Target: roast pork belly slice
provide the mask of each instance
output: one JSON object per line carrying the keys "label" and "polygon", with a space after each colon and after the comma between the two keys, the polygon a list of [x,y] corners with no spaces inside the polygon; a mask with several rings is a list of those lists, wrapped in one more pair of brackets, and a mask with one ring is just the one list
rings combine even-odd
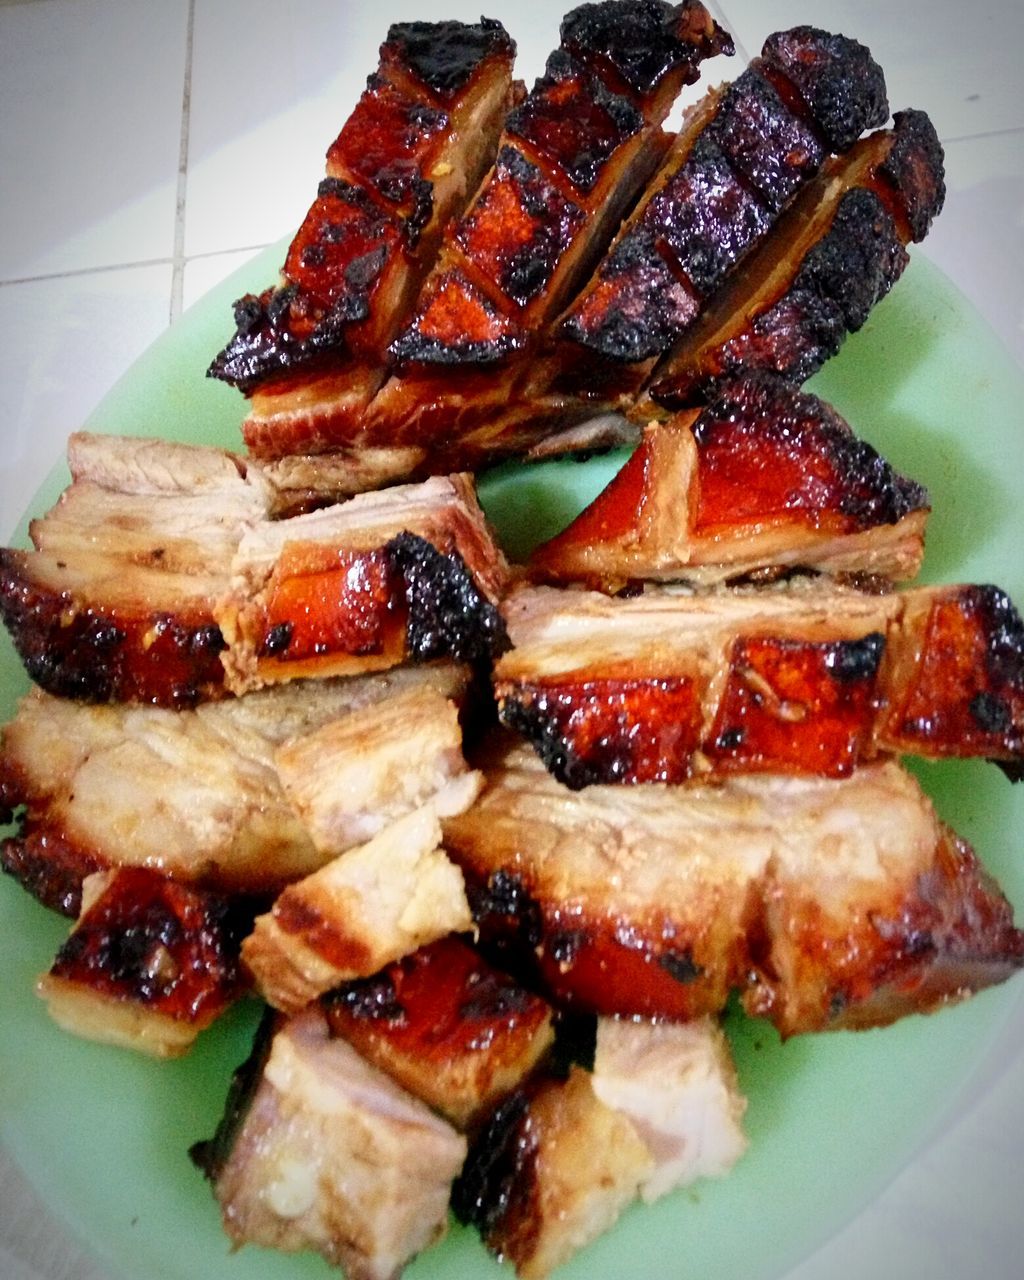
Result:
{"label": "roast pork belly slice", "polygon": [[257,917],[252,933],[242,943],[242,958],[269,1004],[288,1013],[296,1013],[326,991],[354,978],[369,977],[388,964],[447,934],[468,930],[472,924],[461,873],[440,848],[441,830],[436,812],[428,805],[399,818],[366,843],[351,849],[282,891],[267,914]]}
{"label": "roast pork belly slice", "polygon": [[734,83],[713,91],[691,111],[664,165],[581,296],[573,302],[561,328],[566,337],[607,359],[637,363],[659,356],[693,323],[705,304],[744,257],[769,236],[781,212],[819,170],[831,151],[846,152],[865,129],[882,125],[888,116],[884,76],[866,48],[855,40],[803,26],[770,36],[760,55]]}
{"label": "roast pork belly slice", "polygon": [[575,1065],[566,1080],[546,1080],[537,1089],[521,1091],[502,1104],[474,1143],[453,1195],[453,1206],[460,1219],[477,1226],[490,1252],[513,1265],[521,1280],[541,1280],[613,1226],[654,1169],[654,1159],[629,1118],[598,1099],[587,1072]]}
{"label": "roast pork belly slice", "polygon": [[512,69],[515,45],[499,22],[484,18],[479,24],[410,22],[393,24],[381,49],[379,66],[327,155],[326,174],[306,217],[289,247],[278,283],[258,295],[246,295],[235,304],[236,334],[210,366],[210,373],[250,393],[262,387],[272,396],[306,366],[378,363],[433,260],[444,224],[465,204],[493,159],[498,133],[513,96]]}
{"label": "roast pork belly slice", "polygon": [[[33,691],[23,699],[13,720],[4,728],[0,753],[0,800],[9,811],[24,805],[21,832],[3,842],[2,865],[48,906],[77,915],[83,876],[103,868],[129,864],[160,870],[178,880],[233,893],[272,893],[323,864],[340,849],[344,824],[334,826],[334,848],[324,853],[287,796],[275,761],[278,750],[301,753],[303,740],[352,715],[366,721],[365,708],[383,708],[392,697],[406,705],[409,694],[431,694],[448,716],[446,699],[461,701],[467,685],[467,670],[450,664],[431,664],[363,677],[294,683],[184,711],[127,705],[92,706]],[[375,774],[372,733],[358,735],[361,767],[377,780],[376,799],[364,790],[364,807],[379,801],[391,815],[402,805],[400,794],[385,796],[385,774]],[[344,737],[335,749],[324,743],[320,767],[350,766]],[[417,728],[411,723],[406,741],[411,755],[416,756]],[[363,825],[373,821],[367,806],[358,817]],[[437,730],[431,725],[426,741],[437,744]]]}
{"label": "roast pork belly slice", "polygon": [[451,935],[414,952],[367,979],[345,984],[324,996],[321,1003],[332,1033],[344,1037],[367,1059],[444,1116],[460,1131],[478,1126],[482,1119],[545,1063],[554,1040],[552,1008],[546,1001],[485,961],[465,939]]}
{"label": "roast pork belly slice", "polygon": [[684,579],[701,585],[801,567],[828,574],[869,574],[900,581],[915,577],[923,556],[928,497],[922,487],[899,474],[828,405],[771,375],[751,374],[724,385],[709,406],[647,427],[641,445],[606,488],[566,530],[535,550],[529,563],[534,576],[548,582],[585,582],[609,592],[635,581]]}
{"label": "roast pork belly slice", "polygon": [[929,757],[983,757],[997,762],[1014,778],[1024,759],[1024,622],[1006,594],[991,585],[931,586],[873,595],[818,579],[796,580],[773,587],[687,593],[675,588],[653,589],[635,598],[616,598],[593,592],[527,588],[513,593],[504,605],[513,647],[495,666],[494,681],[501,720],[530,740],[555,777],[575,788],[595,783],[671,782],[748,772],[793,772],[837,777],[884,753],[906,753]]}
{"label": "roast pork belly slice", "polygon": [[933,125],[924,111],[908,110],[895,114],[892,127],[863,138],[848,154],[832,161],[796,201],[774,237],[748,259],[653,371],[646,392],[638,398],[634,411],[642,417],[666,408],[682,408],[703,402],[720,377],[751,369],[767,369],[801,384],[839,350],[848,333],[860,330],[875,304],[888,293],[908,264],[907,244],[923,240],[944,202],[944,154]]}
{"label": "roast pork belly slice", "polygon": [[236,1075],[222,1124],[213,1139],[192,1148],[193,1159],[206,1171],[220,1206],[224,1228],[234,1245],[255,1244],[287,1252],[316,1251],[352,1280],[395,1280],[410,1259],[446,1234],[450,1188],[466,1157],[466,1141],[453,1127],[363,1058],[343,1039],[332,1036],[322,1012],[314,1008],[289,1021],[279,1020]]}
{"label": "roast pork belly slice", "polygon": [[910,1012],[928,1012],[1009,977],[1024,964],[1024,934],[1014,927],[1011,907],[969,848],[942,826],[917,783],[893,762],[869,765],[843,780],[774,775],[730,779],[715,786],[592,787],[573,793],[551,778],[524,747],[502,748],[487,765],[488,784],[474,808],[445,822],[445,847],[463,869],[481,939],[530,964],[555,1000],[601,1014],[685,1020],[721,1010],[734,989],[749,1012],[770,1018],[783,1036],[835,1028],[885,1025]]}
{"label": "roast pork belly slice", "polygon": [[252,925],[253,910],[247,904],[192,886],[176,883],[157,872],[143,868],[127,867],[91,874],[84,883],[81,914],[48,973],[39,980],[38,992],[46,1001],[51,1015],[63,1029],[87,1038],[161,1057],[177,1057],[188,1051],[198,1034],[248,988],[239,959],[240,940]]}
{"label": "roast pork belly slice", "polygon": [[350,674],[387,668],[407,660],[424,661],[445,657],[468,661],[484,661],[504,645],[504,628],[495,606],[506,588],[508,567],[482,512],[470,476],[459,474],[360,495],[338,505],[253,528],[241,541],[233,563],[232,589],[218,605],[218,616],[227,645],[223,657],[229,689],[238,694],[271,683],[313,675]]}
{"label": "roast pork belly slice", "polygon": [[720,1177],[729,1172],[748,1146],[742,1126],[747,1101],[740,1092],[728,1042],[716,1020],[707,1016],[683,1023],[653,1022],[612,1018],[599,1018],[591,1084],[599,1100],[630,1118],[655,1160],[654,1171],[640,1184],[640,1198],[649,1202],[704,1177]]}
{"label": "roast pork belly slice", "polygon": [[[53,509],[31,524],[35,550],[0,549],[0,611],[30,676],[51,693],[94,701],[137,701],[178,708],[303,675],[352,674],[459,653],[466,660],[486,658],[504,642],[494,605],[504,591],[507,569],[466,474],[439,477],[338,503],[338,471],[308,463],[300,472],[273,474],[224,451],[162,442],[78,436],[70,444],[73,480]],[[294,515],[297,506],[319,508]]]}

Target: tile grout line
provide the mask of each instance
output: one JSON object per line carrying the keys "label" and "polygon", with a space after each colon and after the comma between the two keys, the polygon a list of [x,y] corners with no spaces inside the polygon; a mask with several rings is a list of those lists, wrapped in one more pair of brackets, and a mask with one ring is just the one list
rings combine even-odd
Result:
{"label": "tile grout line", "polygon": [[195,0],[188,0],[186,36],[186,52],[181,111],[181,127],[178,164],[170,305],[168,319],[171,324],[181,315],[183,304],[185,221],[190,131],[190,118],[195,19]]}

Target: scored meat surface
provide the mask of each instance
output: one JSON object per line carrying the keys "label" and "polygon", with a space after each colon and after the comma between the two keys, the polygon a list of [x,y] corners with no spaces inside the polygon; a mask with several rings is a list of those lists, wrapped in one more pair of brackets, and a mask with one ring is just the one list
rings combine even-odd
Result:
{"label": "scored meat surface", "polygon": [[488,785],[472,810],[445,822],[445,846],[464,872],[477,925],[484,942],[527,964],[556,1000],[604,1014],[685,1019],[720,1011],[735,988],[748,1012],[770,1018],[783,1035],[840,1028],[884,1025],[911,1012],[925,1012],[1009,977],[1024,964],[1024,934],[1014,927],[1011,908],[968,847],[940,824],[916,782],[893,763],[865,766],[843,781],[775,775],[732,779],[714,786],[592,787],[573,793],[551,778],[527,748],[504,746],[487,762]]}
{"label": "scored meat surface", "polygon": [[591,592],[527,588],[511,594],[504,607],[513,647],[495,665],[494,682],[501,721],[526,737],[557,778],[575,788],[595,783],[682,782],[691,777],[779,771],[836,776],[849,774],[859,762],[889,753],[990,758],[1015,777],[1024,761],[1024,624],[1010,600],[994,586],[919,587],[875,596],[829,584],[797,581],[780,587],[691,594],[666,588],[632,598],[614,598]]}

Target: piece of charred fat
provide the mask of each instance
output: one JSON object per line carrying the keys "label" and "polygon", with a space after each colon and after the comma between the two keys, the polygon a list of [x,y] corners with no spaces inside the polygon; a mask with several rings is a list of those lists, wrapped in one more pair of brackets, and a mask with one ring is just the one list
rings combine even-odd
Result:
{"label": "piece of charred fat", "polygon": [[606,488],[563,532],[534,550],[530,560],[532,576],[553,582],[586,582],[608,591],[635,580],[685,579],[700,584],[806,567],[822,573],[864,573],[901,581],[915,577],[923,556],[928,497],[922,487],[898,473],[827,404],[771,375],[751,374],[724,385],[709,406],[647,427],[640,446]]}
{"label": "piece of charred fat", "polygon": [[566,1080],[552,1079],[513,1095],[500,1106],[474,1143],[453,1193],[453,1207],[459,1219],[477,1226],[489,1251],[512,1264],[521,1280],[541,1280],[613,1226],[654,1170],[654,1159],[629,1117],[602,1102],[594,1091],[589,1073],[575,1065]]}
{"label": "piece of charred fat", "polygon": [[797,201],[778,235],[752,256],[652,372],[648,388],[631,411],[641,415],[702,403],[718,379],[744,370],[767,369],[801,384],[839,350],[847,335],[862,327],[875,304],[889,292],[908,264],[907,244],[923,240],[944,203],[944,153],[931,120],[922,110],[896,112],[892,128],[864,137],[847,155],[832,162]]}
{"label": "piece of charred fat", "polygon": [[641,1198],[648,1202],[704,1177],[720,1177],[727,1173],[746,1150],[747,1140],[741,1125],[747,1102],[740,1092],[728,1042],[716,1019],[705,1017],[682,1023],[599,1018],[591,1083],[596,1096],[604,1103],[629,1117],[654,1158],[654,1169],[639,1187]]}
{"label": "piece of charred fat", "polygon": [[863,45],[847,37],[804,26],[773,34],[765,41],[761,54],[734,83],[712,91],[689,113],[664,165],[581,296],[572,305],[560,329],[564,337],[601,357],[640,366],[665,352],[692,323],[745,256],[770,237],[781,214],[821,168],[831,153],[846,153],[865,130],[883,125],[889,113],[883,72]]}
{"label": "piece of charred fat", "polygon": [[243,959],[268,1003],[286,1012],[296,1012],[339,983],[374,974],[385,965],[445,935],[471,929],[472,922],[461,873],[441,849],[441,831],[437,815],[429,805],[397,820],[365,844],[346,852],[317,871],[283,890],[268,913],[257,917],[253,930],[241,946]]}
{"label": "piece of charred fat", "polygon": [[485,961],[466,940],[451,935],[415,951],[369,978],[344,984],[322,997],[321,1006],[332,1032],[345,1038],[367,1059],[444,1116],[460,1131],[473,1127],[538,1069],[554,1043],[553,1010],[546,1001]]}
{"label": "piece of charred fat", "polygon": [[252,923],[252,909],[214,893],[174,882],[155,871],[136,867],[94,873],[85,880],[81,914],[48,973],[40,979],[37,989],[58,1025],[74,1034],[159,1057],[177,1057],[188,1051],[198,1034],[248,988],[239,960],[240,941]]}
{"label": "piece of charred fat", "polygon": [[695,594],[667,588],[626,599],[593,592],[529,588],[511,594],[504,606],[513,647],[494,667],[494,684],[501,721],[530,741],[555,777],[575,789],[594,783],[680,783],[692,778],[775,771],[842,777],[880,754],[989,758],[1015,778],[1024,764],[1024,622],[1006,594],[991,585],[927,586],[877,596],[812,579],[757,590],[741,589]]}
{"label": "piece of charred fat", "polygon": [[192,1157],[211,1180],[227,1235],[236,1246],[252,1243],[287,1252],[316,1251],[353,1280],[394,1280],[413,1257],[446,1234],[451,1184],[464,1162],[467,1141],[433,1111],[360,1056],[344,1039],[332,1036],[322,1013],[313,1007],[297,1017],[266,1027],[249,1061],[236,1073],[224,1118],[213,1140],[193,1146]]}
{"label": "piece of charred fat", "polygon": [[486,789],[471,810],[445,822],[445,848],[463,870],[480,938],[530,966],[555,999],[600,1014],[683,1020],[722,1010],[735,989],[749,1013],[769,1018],[782,1034],[884,1025],[910,1013],[927,1012],[1008,978],[1024,964],[1024,934],[1014,926],[1011,907],[968,846],[941,824],[916,781],[894,763],[867,765],[841,780],[775,775],[732,778],[713,786],[592,787],[572,793],[549,776],[530,751],[519,745],[488,761]]}
{"label": "piece of charred fat", "polygon": [[[428,664],[359,677],[294,682],[184,711],[130,705],[94,706],[31,691],[0,735],[0,810],[23,808],[19,831],[0,845],[0,864],[47,907],[77,916],[83,877],[99,869],[131,864],[153,868],[181,881],[236,894],[274,894],[359,840],[377,822],[409,810],[436,783],[441,792],[472,784],[454,754],[450,702],[462,702],[469,673],[453,664]],[[351,717],[355,720],[363,784],[345,813],[327,784],[319,800],[291,776],[310,739],[317,744],[317,776],[350,769],[353,738],[339,727]],[[394,773],[392,701],[402,708],[434,706],[438,721],[426,729],[421,719],[407,741],[413,754],[421,743],[425,758],[409,764],[409,776],[418,779],[415,793]],[[382,733],[377,739],[366,722],[371,715],[380,717]]]}
{"label": "piece of charred fat", "polygon": [[301,453],[331,414],[358,415],[384,377],[384,355],[436,254],[441,233],[448,220],[462,209],[493,159],[500,128],[513,99],[514,44],[499,21],[484,18],[477,25],[453,21],[395,23],[380,50],[380,65],[327,154],[326,173],[307,215],[289,247],[279,282],[258,295],[246,295],[235,304],[236,334],[210,366],[209,374],[239,387],[253,402],[243,431],[254,454]]}
{"label": "piece of charred fat", "polygon": [[310,468],[297,483],[316,510],[295,516],[287,504],[294,498],[257,464],[221,450],[163,442],[79,434],[68,443],[73,481],[52,509],[29,526],[35,550],[0,549],[0,613],[31,678],[51,693],[96,701],[137,701],[179,708],[302,675],[351,674],[461,653],[468,661],[486,656],[503,643],[494,604],[502,593],[507,566],[490,533],[469,478],[456,474],[325,507],[335,496],[335,475]]}

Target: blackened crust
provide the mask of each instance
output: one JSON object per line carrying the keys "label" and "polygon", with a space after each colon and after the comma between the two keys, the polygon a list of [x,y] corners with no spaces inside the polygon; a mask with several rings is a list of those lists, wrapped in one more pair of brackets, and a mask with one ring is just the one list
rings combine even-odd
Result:
{"label": "blackened crust", "polygon": [[698,78],[700,60],[719,53],[733,54],[733,39],[711,19],[702,5],[694,0],[675,6],[655,0],[605,0],[578,6],[564,18],[560,28],[562,45],[575,56],[596,66],[607,65],[628,88],[641,95],[651,94],[669,73],[681,68],[684,83],[692,83]]}
{"label": "blackened crust", "polygon": [[34,830],[26,823],[20,835],[5,839],[0,846],[0,867],[44,907],[71,918],[77,918],[81,908],[82,884],[86,876],[102,869],[104,865],[97,858],[64,840],[60,832],[50,829]]}
{"label": "blackened crust", "polygon": [[466,24],[458,21],[430,22],[417,21],[393,24],[381,49],[382,62],[392,57],[405,65],[424,84],[441,98],[451,98],[465,86],[483,60],[496,54],[512,57],[517,48],[500,21],[483,17],[479,24]]}
{"label": "blackened crust", "polygon": [[456,552],[445,555],[423,538],[404,531],[386,544],[385,551],[393,571],[401,577],[408,612],[407,645],[409,656],[416,661],[427,661],[448,656],[460,662],[486,663],[510,647],[505,624],[498,610],[477,588],[460,555]]}
{"label": "blackened crust", "polygon": [[19,563],[22,553],[0,548],[0,615],[30,678],[50,694],[93,702],[142,701],[170,707],[186,708],[222,692],[224,672],[219,658],[225,643],[219,628],[208,617],[191,622],[164,614],[123,616],[77,605],[70,597],[35,583]]}
{"label": "blackened crust", "polygon": [[528,1117],[528,1094],[519,1090],[499,1105],[472,1145],[462,1171],[453,1184],[451,1206],[459,1222],[476,1227],[486,1241],[501,1224],[519,1187],[528,1184],[522,1173],[536,1153],[529,1136]]}
{"label": "blackened crust", "polygon": [[944,151],[933,124],[927,114],[918,110],[906,110],[895,114],[892,146],[886,159],[879,167],[879,171],[893,186],[900,196],[914,243],[925,239],[933,220],[941,211],[945,200]]}
{"label": "blackened crust", "polygon": [[768,67],[783,74],[798,91],[811,117],[831,150],[841,152],[847,150],[865,130],[881,126],[888,119],[889,111],[884,74],[865,46],[841,34],[832,34],[810,26],[799,26],[770,36],[762,48],[762,58]]}

